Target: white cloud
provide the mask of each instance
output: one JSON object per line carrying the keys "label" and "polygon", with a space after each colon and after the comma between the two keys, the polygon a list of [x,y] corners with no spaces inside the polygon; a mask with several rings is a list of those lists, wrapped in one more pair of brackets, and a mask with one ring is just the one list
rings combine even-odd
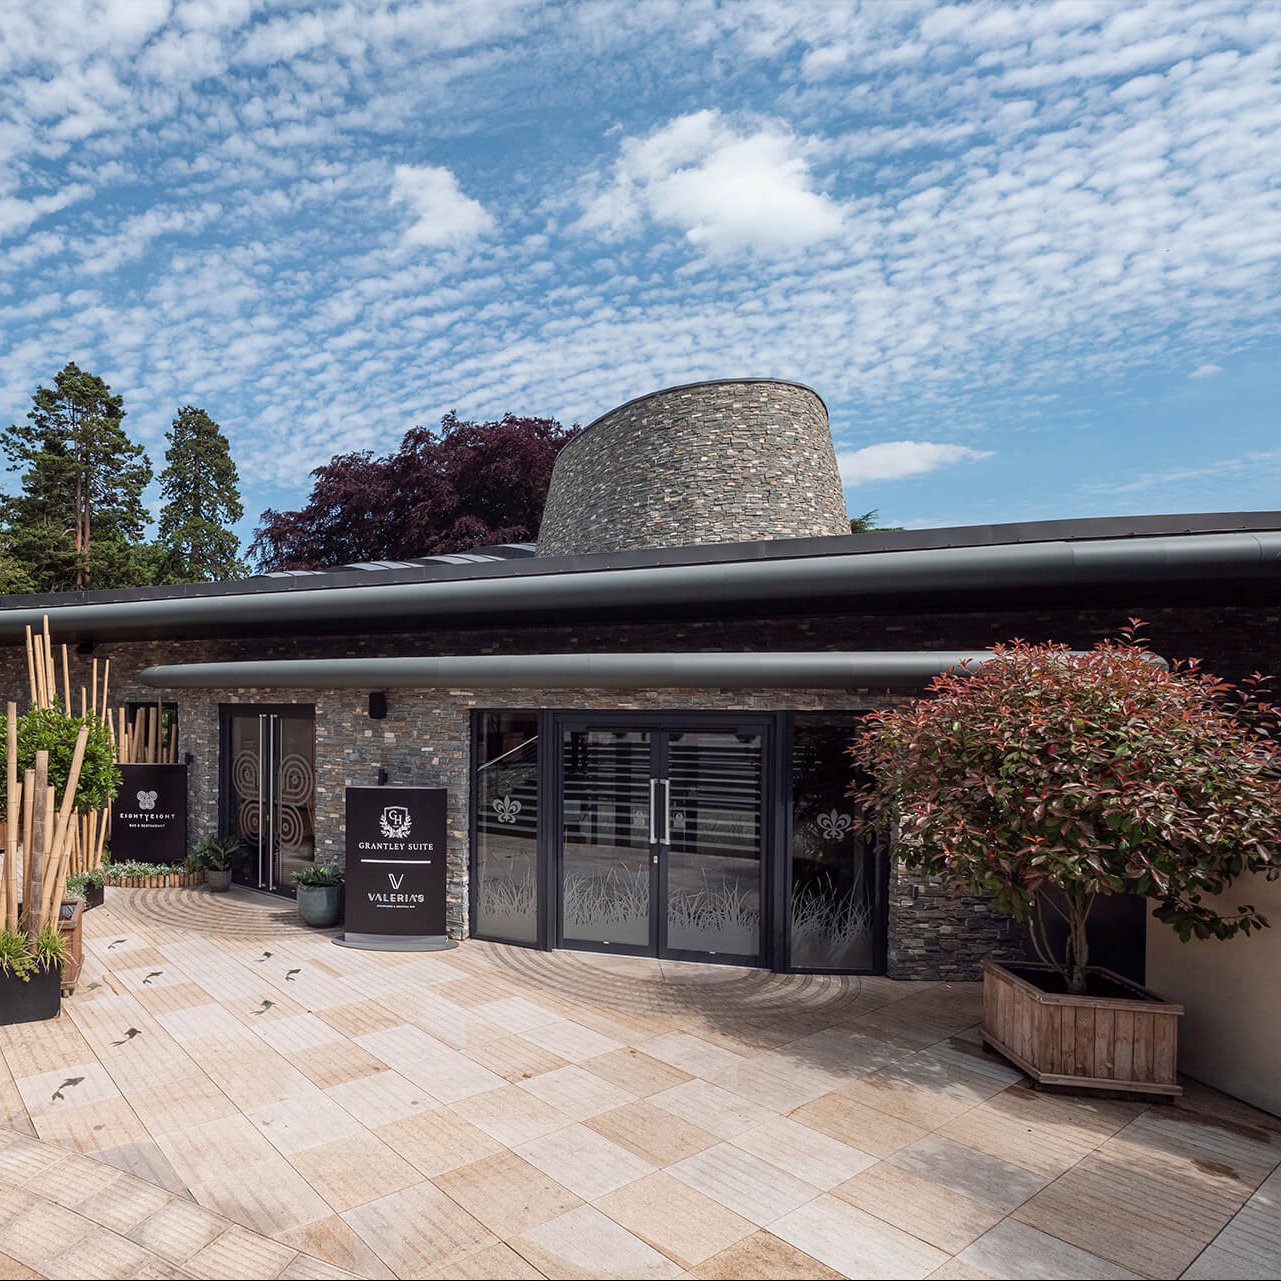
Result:
{"label": "white cloud", "polygon": [[928,473],[940,468],[992,457],[994,451],[982,451],[959,445],[907,440],[880,443],[854,450],[839,450],[837,457],[843,483],[847,488],[878,481],[891,481]]}
{"label": "white cloud", "polygon": [[1222,372],[1222,366],[1211,362],[1207,362],[1199,365],[1188,374],[1189,379],[1198,380],[1214,377]]}
{"label": "white cloud", "polygon": [[839,234],[843,220],[839,205],[815,189],[802,142],[783,128],[770,124],[749,132],[736,131],[717,111],[706,110],[679,117],[644,138],[624,138],[610,182],[589,200],[577,225],[583,229],[616,234],[632,231],[648,219],[681,229],[690,243],[715,253],[749,249],[773,253],[806,248]]}
{"label": "white cloud", "polygon": [[416,219],[404,234],[404,241],[408,244],[437,248],[463,246],[493,230],[496,221],[480,202],[466,195],[459,186],[456,177],[447,167],[399,165],[395,168],[390,198],[393,204],[407,205]]}
{"label": "white cloud", "polygon": [[25,231],[39,219],[89,197],[93,190],[89,185],[81,183],[68,185],[56,193],[24,199],[9,195],[0,195],[0,240]]}

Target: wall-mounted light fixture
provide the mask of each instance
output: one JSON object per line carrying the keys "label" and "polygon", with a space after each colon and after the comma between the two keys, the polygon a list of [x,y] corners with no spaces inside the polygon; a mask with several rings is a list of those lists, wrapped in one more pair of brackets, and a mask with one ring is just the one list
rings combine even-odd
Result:
{"label": "wall-mounted light fixture", "polygon": [[370,693],[369,698],[368,712],[370,719],[379,720],[386,718],[388,707],[386,692],[376,691]]}
{"label": "wall-mounted light fixture", "polygon": [[86,639],[78,642],[76,646],[76,653],[81,656],[87,656],[92,654],[94,649],[94,642],[90,639]]}
{"label": "wall-mounted light fixture", "polygon": [[388,770],[384,767],[380,766],[378,770],[378,786],[383,786],[387,785],[389,778]]}
{"label": "wall-mounted light fixture", "polygon": [[195,758],[193,753],[189,751],[185,751],[183,759],[185,765],[189,766],[194,764]]}

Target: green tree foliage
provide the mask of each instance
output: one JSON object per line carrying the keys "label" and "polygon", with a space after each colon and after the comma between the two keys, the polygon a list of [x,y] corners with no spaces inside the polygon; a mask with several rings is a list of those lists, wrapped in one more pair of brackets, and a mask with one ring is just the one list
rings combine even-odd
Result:
{"label": "green tree foliage", "polygon": [[179,410],[167,435],[166,466],[159,479],[164,501],[159,520],[159,545],[161,553],[158,582],[214,581],[245,576],[246,568],[239,556],[240,542],[231,527],[243,517],[238,477],[227,439],[217,423],[203,409],[188,405]]}
{"label": "green tree foliage", "polygon": [[860,516],[851,518],[849,523],[851,533],[855,534],[873,532],[901,532],[903,527],[890,527],[882,526],[877,523],[879,516],[879,509],[872,509]]}
{"label": "green tree foliage", "polygon": [[[82,718],[68,715],[60,709],[31,707],[18,718],[17,735],[19,780],[26,769],[34,768],[36,752],[43,750],[49,753],[48,777],[60,805],[67,784],[76,741],[82,726],[89,725],[89,731],[75,798],[75,811],[82,814],[101,808],[114,798],[123,779],[115,761],[115,747],[107,726],[95,717]],[[7,768],[7,742],[0,736],[0,776]],[[0,788],[0,818],[6,818],[7,798]]]}
{"label": "green tree foliage", "polygon": [[[899,852],[909,866],[991,896],[996,907],[1028,922],[1037,951],[1075,993],[1085,991],[1086,923],[1096,897],[1132,892],[1156,900],[1154,915],[1184,938],[1225,938],[1269,924],[1249,903],[1230,910],[1209,902],[1244,872],[1281,875],[1281,752],[1276,711],[1258,686],[1237,689],[1200,670],[1195,660],[1166,667],[1143,645],[1132,624],[1121,639],[1101,643],[1088,653],[1072,653],[1065,645],[1013,642],[975,670],[935,677],[926,696],[902,706],[870,714],[851,755],[870,776],[864,821],[897,824]],[[1046,910],[1063,916],[1067,940],[1055,953],[1045,930]]]}
{"label": "green tree foliage", "polygon": [[146,580],[145,556],[140,561],[139,544],[148,519],[141,495],[152,478],[152,468],[143,449],[129,439],[121,424],[125,415],[122,399],[100,378],[69,362],[55,377],[53,387],[39,386],[25,426],[11,425],[0,439],[10,470],[22,470],[20,494],[5,501],[9,555],[23,568],[34,590],[45,591],[133,585]]}

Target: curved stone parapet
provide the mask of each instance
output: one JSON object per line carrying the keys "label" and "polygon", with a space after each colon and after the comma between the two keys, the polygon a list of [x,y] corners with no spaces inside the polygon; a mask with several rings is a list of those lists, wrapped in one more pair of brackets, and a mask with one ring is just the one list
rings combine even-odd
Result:
{"label": "curved stone parapet", "polygon": [[656,547],[849,534],[848,518],[824,401],[812,390],[799,384],[769,379],[739,379],[692,384],[663,390],[632,400],[598,418],[562,451],[554,467],[538,543],[539,556],[560,556]]}

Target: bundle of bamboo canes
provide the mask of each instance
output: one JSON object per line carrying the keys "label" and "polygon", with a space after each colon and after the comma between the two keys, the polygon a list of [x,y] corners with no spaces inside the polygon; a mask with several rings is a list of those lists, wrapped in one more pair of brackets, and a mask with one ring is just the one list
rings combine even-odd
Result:
{"label": "bundle of bamboo canes", "polygon": [[[6,930],[25,932],[29,951],[34,953],[43,928],[57,925],[76,832],[73,816],[75,797],[89,732],[88,726],[80,727],[60,804],[48,780],[49,752],[36,751],[34,767],[24,771],[21,783],[18,778],[17,707],[12,701],[7,704],[7,813],[3,874],[0,878],[0,901]],[[21,846],[23,869],[21,893],[18,886],[17,854]]]}
{"label": "bundle of bamboo canes", "polygon": [[[25,632],[27,666],[32,705],[41,708],[60,708],[69,716],[75,714],[68,645],[60,645],[62,691],[59,699],[58,672],[47,614],[42,620],[42,629],[36,632],[28,625]],[[75,875],[100,866],[110,823],[109,806],[76,816],[72,822],[72,841],[66,874]],[[108,703],[110,660],[106,658],[101,665],[101,685],[99,660],[95,657],[92,661],[90,681],[79,685],[79,717],[100,720],[113,735],[113,718]]]}
{"label": "bundle of bamboo canes", "polygon": [[177,720],[166,726],[163,704],[158,701],[155,706],[137,707],[131,722],[125,708],[117,708],[118,726],[114,730],[119,763],[175,764],[178,759]]}

